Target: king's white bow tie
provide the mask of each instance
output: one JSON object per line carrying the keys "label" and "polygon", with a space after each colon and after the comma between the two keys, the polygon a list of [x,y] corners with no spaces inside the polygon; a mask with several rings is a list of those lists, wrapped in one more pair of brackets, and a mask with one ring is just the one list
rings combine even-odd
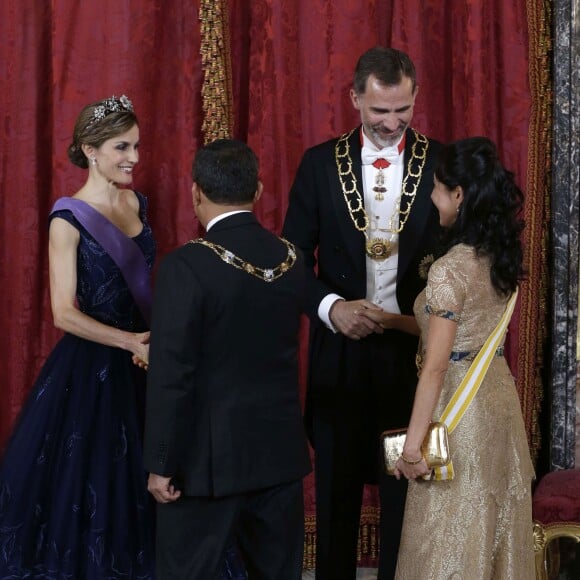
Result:
{"label": "king's white bow tie", "polygon": [[396,164],[403,158],[396,146],[394,146],[381,149],[382,150],[373,150],[367,147],[362,147],[361,157],[363,165],[369,165],[374,163],[378,159],[385,159],[391,164]]}

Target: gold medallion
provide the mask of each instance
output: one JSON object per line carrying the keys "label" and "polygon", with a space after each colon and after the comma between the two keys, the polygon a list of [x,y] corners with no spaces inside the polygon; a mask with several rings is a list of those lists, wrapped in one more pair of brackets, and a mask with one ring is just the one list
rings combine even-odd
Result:
{"label": "gold medallion", "polygon": [[366,254],[372,259],[381,261],[386,259],[390,257],[391,253],[392,245],[390,241],[386,239],[378,238],[372,238],[366,242]]}

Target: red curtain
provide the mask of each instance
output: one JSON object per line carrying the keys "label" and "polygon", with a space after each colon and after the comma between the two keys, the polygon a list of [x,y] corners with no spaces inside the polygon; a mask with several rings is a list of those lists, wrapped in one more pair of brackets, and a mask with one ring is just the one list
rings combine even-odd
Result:
{"label": "red curtain", "polygon": [[[55,198],[73,194],[82,183],[84,173],[68,163],[66,152],[76,115],[84,104],[114,94],[126,94],[133,100],[141,127],[141,159],[135,178],[135,187],[150,197],[150,217],[159,245],[160,256],[198,233],[190,201],[190,163],[201,140],[202,113],[199,2],[195,0],[102,0],[98,2],[18,0],[3,0],[0,4],[0,184],[0,277],[3,293],[0,303],[0,341],[2,404],[0,408],[0,445],[6,439],[15,417],[43,361],[59,335],[52,327],[48,293],[46,216]],[[497,141],[504,160],[516,173],[520,184],[525,187],[528,162],[528,130],[533,102],[529,84],[527,9],[534,2],[494,0],[267,0],[229,0],[235,136],[246,139],[259,155],[265,191],[256,210],[265,227],[280,232],[293,175],[305,148],[346,131],[359,123],[348,96],[354,66],[361,52],[379,43],[407,50],[417,65],[419,92],[413,126],[442,142],[479,133]],[[371,510],[363,554],[372,560],[376,553]],[[520,340],[512,332],[510,350],[512,363]],[[518,312],[511,327],[518,325]]]}

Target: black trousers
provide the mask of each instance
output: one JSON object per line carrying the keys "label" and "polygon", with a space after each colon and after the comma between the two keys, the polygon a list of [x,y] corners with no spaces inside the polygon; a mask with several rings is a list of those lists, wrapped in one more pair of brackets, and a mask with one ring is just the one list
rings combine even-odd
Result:
{"label": "black trousers", "polygon": [[301,579],[304,541],[304,508],[302,480],[261,490],[222,498],[192,497],[185,496],[173,503],[157,505],[157,535],[157,580],[210,580],[219,579],[222,571],[227,547],[232,540],[236,542],[247,569],[249,580],[297,580]]}
{"label": "black trousers", "polygon": [[391,580],[395,573],[408,482],[385,475],[382,465],[379,435],[383,430],[408,426],[417,378],[414,363],[416,340],[412,337],[392,332],[382,336],[373,336],[356,342],[325,332],[317,343],[315,337],[311,354],[318,368],[311,371],[307,409],[308,428],[315,451],[315,471],[317,520],[316,580],[356,580],[357,544],[364,483],[378,483],[381,507],[378,580]]}

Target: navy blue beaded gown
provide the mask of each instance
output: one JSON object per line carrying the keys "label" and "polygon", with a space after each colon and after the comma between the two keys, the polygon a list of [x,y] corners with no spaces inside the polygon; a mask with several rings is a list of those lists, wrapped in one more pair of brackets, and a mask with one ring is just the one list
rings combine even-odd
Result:
{"label": "navy blue beaded gown", "polygon": [[[85,580],[154,580],[153,500],[147,491],[141,451],[142,415],[146,373],[134,365],[128,351],[65,334],[48,357],[23,408],[0,464],[0,579]],[[77,260],[77,300],[80,311],[105,324],[133,332],[141,332],[148,329],[118,267],[99,244],[68,210],[53,212],[49,218],[59,217],[72,224],[80,233]],[[138,193],[143,229],[133,240],[140,248],[150,269],[155,257],[155,243],[146,218],[146,199]],[[225,563],[224,578],[246,578],[233,549]]]}

